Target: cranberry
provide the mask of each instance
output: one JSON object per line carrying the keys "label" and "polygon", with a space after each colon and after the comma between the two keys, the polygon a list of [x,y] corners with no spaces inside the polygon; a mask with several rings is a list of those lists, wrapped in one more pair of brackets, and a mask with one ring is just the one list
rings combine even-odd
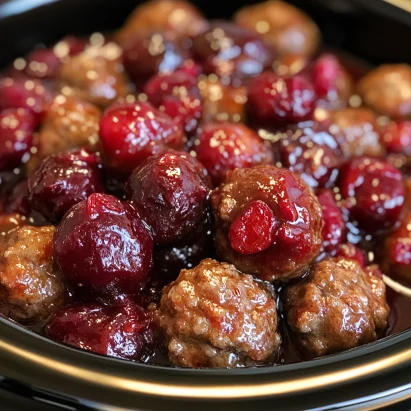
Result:
{"label": "cranberry", "polygon": [[411,155],[411,121],[391,121],[387,126],[383,128],[381,134],[383,143],[384,143],[387,153],[392,154],[402,154]]}
{"label": "cranberry", "polygon": [[322,124],[315,122],[308,122],[293,126],[289,126],[285,132],[279,134],[280,139],[277,145],[280,159],[283,166],[288,169],[299,174],[307,185],[313,188],[320,188],[329,187],[333,185],[338,175],[338,169],[341,165],[344,159],[338,144],[334,136],[330,133],[328,128]]}
{"label": "cranberry", "polygon": [[224,183],[212,192],[211,200],[216,222],[215,246],[222,260],[234,264],[239,271],[255,275],[264,280],[286,280],[302,276],[307,267],[320,252],[323,223],[321,209],[317,199],[308,187],[294,174],[287,170],[267,165],[245,169],[237,169],[228,173]]}
{"label": "cranberry", "polygon": [[253,131],[242,124],[235,124],[225,122],[221,123],[211,123],[204,125],[193,146],[197,158],[207,169],[215,186],[220,184],[223,180],[228,171],[237,168],[247,168],[262,164],[268,164],[273,161],[271,149],[269,143],[264,141]]}
{"label": "cranberry", "polygon": [[169,281],[175,280],[182,269],[193,268],[199,264],[201,260],[213,256],[212,237],[213,232],[210,223],[208,219],[184,241],[171,247],[157,247],[154,253],[154,270],[158,277],[162,279],[163,283],[168,280]]}
{"label": "cranberry", "polygon": [[313,113],[316,101],[316,95],[313,87],[309,81],[303,77],[298,75],[291,77],[282,77],[270,72],[266,72],[251,81],[249,88],[249,92],[247,106],[251,119],[255,124],[262,125],[273,126],[300,122],[309,119]]}
{"label": "cranberry", "polygon": [[154,76],[145,86],[144,91],[148,97],[149,101],[154,105],[158,107],[177,122],[185,131],[187,135],[192,135],[197,128],[200,119],[202,115],[202,99],[197,84],[197,79],[183,72],[176,72],[170,74]]}
{"label": "cranberry", "polygon": [[84,51],[87,45],[87,41],[84,39],[69,35],[64,38],[54,45],[53,49],[54,53],[58,56],[59,59],[63,59],[69,57],[75,56],[79,54]]}
{"label": "cranberry", "polygon": [[271,208],[265,203],[261,201],[254,201],[246,208],[240,214],[232,223],[229,229],[228,236],[230,244],[234,251],[244,255],[251,254],[255,254],[268,248],[274,243],[276,230],[278,227],[278,223]]}
{"label": "cranberry", "polygon": [[346,243],[344,244],[340,244],[336,250],[335,252],[335,256],[338,257],[353,259],[357,261],[362,267],[365,267],[365,257],[363,252],[358,248],[354,245],[350,243]]}
{"label": "cranberry", "polygon": [[37,79],[54,78],[57,74],[60,67],[61,61],[59,57],[55,53],[53,49],[37,49],[32,52],[26,59],[26,64],[24,72],[28,77]]}
{"label": "cranberry", "polygon": [[353,82],[351,76],[346,71],[336,56],[329,54],[325,54],[318,58],[314,63],[312,70],[312,76],[314,88],[319,99],[323,101],[325,105],[333,107],[346,104],[353,91]]}
{"label": "cranberry", "polygon": [[31,110],[40,120],[43,116],[46,109],[46,105],[51,99],[51,95],[41,82],[37,80],[18,78],[14,79],[10,78],[4,78],[0,80],[0,111],[10,108],[25,108]]}
{"label": "cranberry", "polygon": [[15,185],[8,197],[6,207],[6,211],[10,213],[18,213],[25,216],[29,216],[31,213],[31,207],[29,197],[28,182],[25,178]]}
{"label": "cranberry", "polygon": [[324,226],[322,232],[322,249],[326,252],[333,252],[340,245],[344,238],[345,234],[345,223],[343,215],[334,198],[332,191],[328,190],[324,190],[317,196],[321,206],[324,223]]}
{"label": "cranberry", "polygon": [[252,32],[242,28],[231,22],[219,21],[211,22],[209,29],[193,38],[193,43],[192,50],[194,57],[202,66],[205,74],[217,74],[217,76],[231,80],[241,80],[258,75],[265,69],[269,67],[272,61],[272,56],[271,52],[260,38]]}
{"label": "cranberry", "polygon": [[33,143],[33,135],[36,125],[36,121],[34,116],[30,110],[22,108],[5,110],[0,113],[0,171],[2,171],[15,168],[20,166],[24,156],[28,155]]}
{"label": "cranberry", "polygon": [[208,188],[203,178],[193,166],[185,157],[173,152],[167,152],[147,159],[143,164],[132,173],[128,182],[126,191],[138,209],[139,213],[150,226],[152,230],[155,243],[162,246],[175,244],[182,240],[197,228],[199,224],[203,223],[207,210]]}
{"label": "cranberry", "polygon": [[168,39],[164,34],[159,33],[155,33],[144,37],[135,37],[130,41],[126,45],[123,52],[123,61],[125,69],[133,81],[138,87],[142,86],[145,82],[153,76],[159,73],[168,73],[173,72],[184,64],[184,62],[188,56],[186,52],[174,42]]}
{"label": "cranberry", "polygon": [[100,354],[133,360],[142,360],[152,353],[155,345],[154,328],[146,312],[139,306],[130,303],[125,305],[113,307],[107,307],[96,304],[76,304],[66,307],[55,314],[45,329],[46,335],[56,341]]}
{"label": "cranberry", "polygon": [[97,155],[88,153],[85,149],[74,152],[54,155],[46,158],[29,180],[30,201],[33,208],[39,212],[51,222],[58,222],[71,207],[84,200],[93,193],[104,191],[100,167],[100,161]]}
{"label": "cranberry", "polygon": [[130,172],[149,156],[162,152],[169,148],[182,148],[184,144],[184,136],[181,129],[165,114],[154,108],[148,103],[120,103],[112,106],[103,114],[100,124],[100,140],[102,148],[103,157],[108,167],[121,173],[126,174]]}
{"label": "cranberry", "polygon": [[89,198],[75,205],[65,216],[58,226],[54,239],[54,247],[55,257],[69,283],[78,286],[83,286],[98,293],[123,293],[132,294],[138,292],[144,284],[152,266],[153,243],[149,232],[144,224],[137,216],[137,212],[128,205],[123,205],[117,198],[103,194],[92,194]]}
{"label": "cranberry", "polygon": [[353,159],[343,167],[340,175],[339,184],[341,195],[346,201],[351,218],[358,223],[359,227],[369,232],[374,232],[380,229],[389,229],[397,222],[401,212],[404,201],[405,191],[401,173],[396,169],[385,161],[368,157],[360,157]]}
{"label": "cranberry", "polygon": [[183,66],[179,67],[177,71],[182,72],[192,77],[198,78],[202,73],[202,68],[198,63],[191,59],[188,59],[184,61]]}

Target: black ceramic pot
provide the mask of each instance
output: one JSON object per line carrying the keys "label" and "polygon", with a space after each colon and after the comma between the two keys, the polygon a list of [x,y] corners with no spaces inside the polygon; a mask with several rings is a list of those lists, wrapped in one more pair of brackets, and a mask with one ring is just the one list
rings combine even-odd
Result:
{"label": "black ceramic pot", "polygon": [[[90,354],[59,345],[0,318],[0,390],[14,398],[23,397],[31,401],[32,409],[47,410],[50,404],[66,409],[91,410],[118,410],[122,409],[182,411],[187,410],[307,410],[340,409],[371,410],[411,398],[411,330],[344,353],[308,362],[276,367],[230,370],[188,370],[148,366]],[[138,0],[13,0],[0,3],[0,67],[14,58],[27,52],[38,42],[51,43],[68,33],[78,34],[118,27]],[[371,1],[337,0],[301,0],[294,2],[309,11],[318,21],[329,44],[343,48],[372,62],[411,61],[411,48],[406,46],[403,39],[411,36],[411,16],[400,12],[392,5],[375,0]],[[227,17],[248,1],[224,2],[200,0],[198,4],[209,17]],[[17,405],[9,409],[21,410],[23,406]]]}

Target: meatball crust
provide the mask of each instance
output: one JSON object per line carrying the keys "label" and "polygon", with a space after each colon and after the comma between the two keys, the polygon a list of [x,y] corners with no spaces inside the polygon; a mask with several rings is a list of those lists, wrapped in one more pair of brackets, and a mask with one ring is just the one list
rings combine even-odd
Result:
{"label": "meatball crust", "polygon": [[51,226],[38,227],[22,226],[14,229],[1,238],[0,243],[0,312],[17,321],[25,323],[36,323],[47,319],[64,301],[65,289],[58,270],[54,262],[52,244],[55,228]]}
{"label": "meatball crust", "polygon": [[163,290],[160,306],[156,313],[156,319],[165,337],[169,352],[169,359],[173,364],[184,367],[195,367],[234,368],[251,364],[268,362],[280,346],[280,336],[277,331],[277,315],[275,300],[253,280],[252,276],[243,274],[237,271],[234,266],[206,258],[196,267],[190,270],[182,270],[178,278]]}
{"label": "meatball crust", "polygon": [[[212,192],[211,200],[216,222],[215,244],[217,251],[222,259],[235,265],[238,270],[255,275],[266,281],[279,280],[283,281],[301,276],[311,262],[320,252],[323,222],[321,208],[317,199],[313,193],[298,176],[287,170],[268,165],[264,165],[246,169],[237,169],[228,173],[224,183]],[[238,246],[237,240],[247,239],[253,244],[243,244],[247,247]]]}
{"label": "meatball crust", "polygon": [[285,294],[285,309],[288,323],[297,341],[308,354],[315,357],[338,352],[374,341],[386,329],[389,311],[389,307],[386,300],[385,285],[381,278],[372,274],[372,267],[363,270],[358,262],[352,259],[338,258],[329,258],[313,266],[307,278],[303,281],[288,288]]}
{"label": "meatball crust", "polygon": [[360,81],[358,85],[358,93],[362,98],[364,104],[379,113],[397,119],[411,119],[411,66],[404,64],[390,64],[380,66],[366,74]]}

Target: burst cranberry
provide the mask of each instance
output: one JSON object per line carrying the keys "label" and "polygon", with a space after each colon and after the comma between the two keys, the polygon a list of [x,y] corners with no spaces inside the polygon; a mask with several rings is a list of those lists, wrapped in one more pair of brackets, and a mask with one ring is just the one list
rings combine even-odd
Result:
{"label": "burst cranberry", "polygon": [[229,228],[228,237],[232,249],[237,252],[244,255],[255,254],[268,248],[275,242],[275,234],[279,221],[276,219],[272,210],[267,204],[261,201],[254,201],[246,208],[240,214],[232,223]]}
{"label": "burst cranberry", "polygon": [[182,148],[184,144],[184,136],[181,129],[165,114],[154,108],[148,103],[125,103],[114,105],[103,114],[100,124],[100,140],[102,148],[103,156],[108,167],[121,173],[126,174],[130,172],[149,156],[162,152],[169,148]]}
{"label": "burst cranberry", "polygon": [[176,72],[169,74],[155,76],[146,84],[144,90],[149,100],[154,106],[158,107],[177,122],[186,132],[188,135],[192,135],[197,128],[200,119],[202,115],[202,98],[199,90],[197,86],[197,79],[183,72]]}
{"label": "burst cranberry", "polygon": [[347,102],[353,91],[353,82],[351,76],[346,71],[338,59],[338,58],[330,54],[325,54],[316,60],[312,69],[312,76],[314,88],[319,99],[323,101],[325,105],[333,107],[337,106],[346,105]]}
{"label": "burst cranberry", "polygon": [[242,124],[225,123],[210,123],[205,125],[195,141],[193,147],[197,158],[207,169],[215,186],[220,184],[223,180],[228,171],[238,168],[247,168],[262,164],[268,164],[273,161],[271,149],[269,143],[264,141],[253,131]]}
{"label": "burst cranberry", "polygon": [[255,124],[271,126],[296,123],[309,119],[314,111],[316,99],[316,95],[313,87],[308,80],[301,76],[287,77],[282,77],[270,72],[266,72],[251,81],[249,88],[249,92],[247,106],[251,119]]}
{"label": "burst cranberry", "polygon": [[354,245],[350,243],[346,243],[344,244],[340,244],[336,250],[335,252],[335,256],[338,257],[353,259],[357,261],[362,267],[365,267],[365,257],[363,252],[358,248]]}
{"label": "burst cranberry", "polygon": [[174,42],[168,39],[164,34],[159,33],[155,33],[144,37],[137,36],[127,43],[123,52],[123,61],[125,69],[131,78],[138,87],[142,85],[153,76],[159,73],[169,73],[174,71],[183,65],[185,60],[188,56],[186,52]]}
{"label": "burst cranberry", "polygon": [[136,206],[140,214],[152,229],[155,243],[162,246],[175,244],[182,240],[196,229],[203,222],[206,215],[207,208],[208,188],[203,179],[191,163],[183,157],[173,152],[167,152],[147,159],[143,164],[132,173],[128,182],[127,189],[128,194]]}
{"label": "burst cranberry", "polygon": [[385,127],[383,129],[381,133],[383,143],[385,146],[387,153],[398,154],[402,154],[411,155],[411,121],[392,121]]}
{"label": "burst cranberry", "polygon": [[368,157],[360,157],[352,160],[344,166],[341,172],[339,183],[340,190],[342,197],[346,200],[351,219],[358,222],[359,227],[369,232],[374,232],[380,229],[389,229],[397,222],[401,212],[404,201],[405,191],[401,173],[396,169],[385,161]]}
{"label": "burst cranberry", "polygon": [[324,223],[324,226],[322,232],[322,247],[323,251],[330,252],[334,251],[339,246],[343,240],[345,235],[345,223],[342,212],[336,203],[333,193],[329,190],[325,190],[318,195],[318,200],[321,206]]}
{"label": "burst cranberry", "polygon": [[294,127],[289,126],[285,132],[279,134],[279,140],[277,146],[282,165],[290,170],[299,174],[308,186],[312,188],[322,188],[332,186],[338,175],[338,169],[341,165],[344,159],[338,144],[335,138],[324,125],[316,122],[306,122]]}
{"label": "burst cranberry", "polygon": [[39,212],[51,222],[58,222],[71,207],[80,202],[86,199],[93,193],[104,191],[101,174],[99,157],[84,150],[80,150],[72,153],[55,155],[46,158],[29,180],[30,201],[33,208]]}
{"label": "burst cranberry", "polygon": [[321,233],[323,225],[321,209],[317,199],[307,186],[294,174],[287,170],[266,165],[245,169],[237,169],[228,173],[224,183],[212,192],[211,201],[216,221],[215,245],[219,254],[222,259],[235,265],[240,271],[255,275],[266,281],[279,280],[284,281],[301,276],[314,258],[319,254],[321,245]]}
{"label": "burst cranberry", "polygon": [[10,78],[4,78],[0,80],[0,111],[9,108],[25,108],[31,110],[38,118],[42,118],[46,109],[46,105],[51,99],[51,95],[40,81],[36,80],[29,80],[22,78],[18,78],[14,79]]}
{"label": "burst cranberry", "polygon": [[257,35],[230,22],[217,21],[210,24],[209,29],[194,38],[192,50],[194,57],[202,66],[205,74],[210,74],[215,73],[218,77],[234,80],[241,80],[258,75],[271,65],[272,60],[272,56],[270,51],[261,39]]}
{"label": "burst cranberry", "polygon": [[0,171],[2,171],[20,166],[24,155],[28,154],[33,144],[33,135],[36,125],[36,121],[34,116],[30,110],[22,108],[17,109],[11,109],[5,110],[0,113]]}
{"label": "burst cranberry", "polygon": [[130,303],[116,307],[107,307],[94,304],[75,304],[62,309],[54,315],[45,330],[46,335],[56,341],[100,354],[133,360],[142,360],[154,350],[154,329],[147,313],[139,306]]}
{"label": "burst cranberry", "polygon": [[60,58],[56,55],[53,49],[37,49],[28,56],[26,60],[26,66],[24,72],[28,77],[33,78],[39,79],[50,78],[54,78],[58,72],[61,62]]}
{"label": "burst cranberry", "polygon": [[83,286],[98,293],[123,293],[132,294],[138,292],[144,284],[152,266],[153,241],[144,223],[137,216],[137,212],[128,205],[124,205],[117,199],[109,195],[99,194],[92,194],[89,198],[74,206],[65,216],[58,226],[54,239],[54,249],[56,259],[69,283],[78,286]]}

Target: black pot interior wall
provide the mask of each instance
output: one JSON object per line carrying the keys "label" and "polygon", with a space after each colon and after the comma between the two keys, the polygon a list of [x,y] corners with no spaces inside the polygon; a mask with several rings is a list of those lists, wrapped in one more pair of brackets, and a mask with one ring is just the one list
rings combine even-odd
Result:
{"label": "black pot interior wall", "polygon": [[[119,27],[132,9],[138,4],[139,0],[18,0],[0,1],[0,67],[4,66],[14,58],[25,54],[37,44],[41,43],[50,44],[68,33],[83,34],[95,31],[106,31]],[[360,0],[289,0],[313,16],[320,26],[326,40],[327,44],[342,48],[373,63],[411,61],[411,49],[404,46],[404,39],[409,38],[411,23],[411,15],[400,13],[392,6],[387,5],[381,0],[366,1]],[[205,0],[192,0],[210,18],[228,18],[242,5],[256,2],[248,0],[227,1]]]}

